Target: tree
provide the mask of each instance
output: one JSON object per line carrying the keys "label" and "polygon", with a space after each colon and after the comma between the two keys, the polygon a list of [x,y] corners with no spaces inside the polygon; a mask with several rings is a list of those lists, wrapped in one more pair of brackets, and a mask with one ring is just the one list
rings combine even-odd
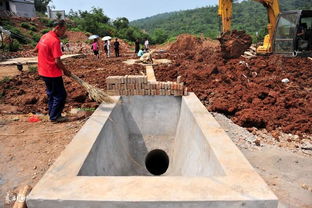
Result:
{"label": "tree", "polygon": [[164,30],[160,29],[156,29],[152,34],[152,41],[157,44],[160,44],[165,42],[168,38],[169,37]]}
{"label": "tree", "polygon": [[47,10],[47,8],[48,4],[53,0],[35,0],[34,2],[36,11],[41,13],[45,13]]}
{"label": "tree", "polygon": [[60,20],[62,16],[63,15],[59,12],[57,12],[56,15],[58,20]]}
{"label": "tree", "polygon": [[114,22],[113,20],[113,25],[118,29],[128,28],[129,26],[129,20],[125,17],[121,17],[123,18],[117,18]]}

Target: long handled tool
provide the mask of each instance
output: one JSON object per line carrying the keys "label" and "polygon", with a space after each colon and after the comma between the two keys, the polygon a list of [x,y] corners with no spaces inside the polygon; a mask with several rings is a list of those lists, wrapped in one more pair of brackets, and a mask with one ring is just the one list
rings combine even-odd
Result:
{"label": "long handled tool", "polygon": [[73,79],[78,83],[85,88],[89,95],[89,98],[94,100],[95,101],[99,103],[105,102],[106,103],[112,103],[117,102],[102,90],[93,86],[79,78],[79,77],[72,73],[71,72],[70,77]]}

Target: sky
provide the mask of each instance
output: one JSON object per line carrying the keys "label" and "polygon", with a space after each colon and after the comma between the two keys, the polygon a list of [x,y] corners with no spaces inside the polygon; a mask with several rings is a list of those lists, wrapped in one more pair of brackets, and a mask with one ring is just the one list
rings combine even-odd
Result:
{"label": "sky", "polygon": [[103,9],[105,15],[112,19],[115,19],[119,17],[127,17],[130,21],[151,16],[162,13],[182,10],[198,8],[203,7],[210,5],[216,5],[218,2],[218,0],[94,0],[90,1],[82,0],[52,0],[56,10],[64,10],[67,14],[71,8],[75,11],[82,10],[91,10],[92,7],[98,7]]}

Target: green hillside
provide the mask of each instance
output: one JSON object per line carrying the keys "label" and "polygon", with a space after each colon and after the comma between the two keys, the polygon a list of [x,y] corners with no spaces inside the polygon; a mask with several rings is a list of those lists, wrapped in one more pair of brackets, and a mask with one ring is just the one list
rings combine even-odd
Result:
{"label": "green hillside", "polygon": [[[149,33],[158,43],[162,41],[157,41],[157,37],[161,36],[160,40],[167,39],[183,33],[198,34],[196,35],[203,34],[208,37],[216,38],[219,33],[220,21],[217,15],[218,6],[211,6],[195,9],[161,14],[131,22],[130,24],[134,26],[142,29]],[[256,42],[256,32],[259,32],[259,39],[263,37],[266,33],[267,17],[266,9],[258,2],[247,0],[240,3],[234,3],[233,8],[233,14],[232,29],[244,30],[252,36]],[[311,0],[303,0],[299,1],[291,0],[280,0],[281,11],[301,9],[312,9],[312,5]]]}

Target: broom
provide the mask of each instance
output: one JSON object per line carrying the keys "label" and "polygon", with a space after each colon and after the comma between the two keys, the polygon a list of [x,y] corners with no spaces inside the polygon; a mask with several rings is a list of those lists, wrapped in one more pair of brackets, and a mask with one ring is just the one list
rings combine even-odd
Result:
{"label": "broom", "polygon": [[93,86],[79,78],[79,77],[72,73],[71,72],[70,77],[73,79],[79,84],[83,87],[85,88],[89,95],[89,98],[94,100],[95,101],[99,103],[105,102],[106,103],[112,103],[117,102],[102,90]]}

